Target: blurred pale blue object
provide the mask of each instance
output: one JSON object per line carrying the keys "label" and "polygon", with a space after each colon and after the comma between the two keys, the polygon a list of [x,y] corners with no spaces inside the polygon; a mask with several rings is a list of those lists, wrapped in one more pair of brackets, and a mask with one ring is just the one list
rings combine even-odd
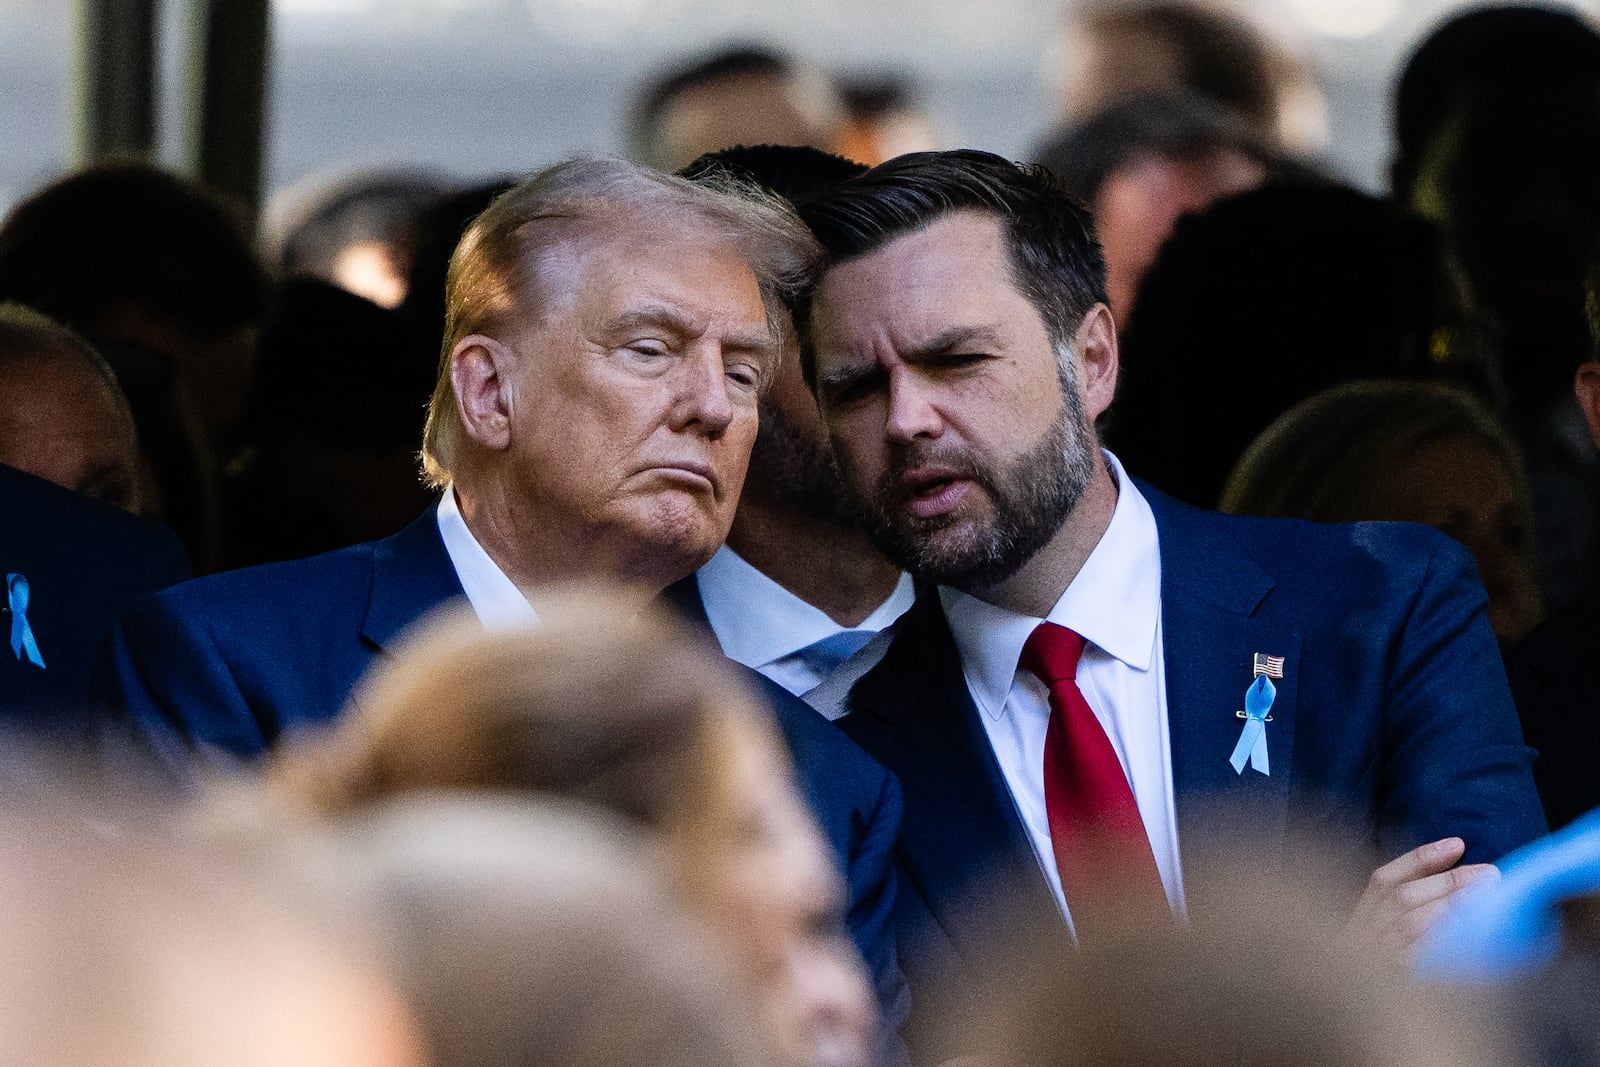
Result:
{"label": "blurred pale blue object", "polygon": [[1595,809],[1567,826],[1512,853],[1499,863],[1503,877],[1491,884],[1464,892],[1461,900],[1420,942],[1416,959],[1417,976],[1424,980],[1469,985],[1499,984],[1531,976],[1548,966],[1560,951],[1562,934],[1559,905],[1568,900],[1600,892],[1600,809]]}

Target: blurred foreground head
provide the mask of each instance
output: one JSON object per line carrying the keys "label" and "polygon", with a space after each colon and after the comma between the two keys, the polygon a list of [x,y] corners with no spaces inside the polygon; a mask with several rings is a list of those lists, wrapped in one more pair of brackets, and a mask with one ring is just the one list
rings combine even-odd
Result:
{"label": "blurred foreground head", "polygon": [[1096,942],[1072,953],[1044,952],[1015,938],[1009,965],[1009,1003],[988,1020],[966,1020],[990,1036],[984,1043],[999,1053],[977,1061],[993,1067],[1178,1067],[1298,1065],[1302,1067],[1480,1067],[1513,1060],[1503,1055],[1497,1017],[1486,1004],[1461,1005],[1441,997],[1426,998],[1342,937],[1338,922],[1345,910],[1322,896],[1315,862],[1292,883],[1215,854],[1202,859],[1232,873],[1232,891],[1217,895],[1183,924],[1129,920],[1104,930]]}
{"label": "blurred foreground head", "polygon": [[135,1067],[421,1067],[428,1062],[399,994],[383,976],[362,911],[319,878],[289,836],[249,833],[222,839],[190,832],[175,814],[133,795],[88,799],[49,761],[8,736],[0,792],[0,846],[7,858],[0,873],[0,1025],[6,1036],[0,1062],[8,1067],[65,1067],[103,1062]]}
{"label": "blurred foreground head", "polygon": [[844,887],[803,804],[775,729],[723,658],[671,620],[649,613],[636,617],[636,602],[621,593],[588,589],[557,593],[536,603],[542,626],[535,630],[484,631],[475,619],[443,620],[417,634],[412,644],[360,690],[330,736],[290,747],[277,761],[273,775],[291,793],[323,812],[347,812],[415,790],[496,791],[564,797],[598,805],[636,824],[656,845],[687,908],[704,920],[756,989],[766,1023],[794,1064],[865,1063],[874,1027],[870,988],[843,930]]}
{"label": "blurred foreground head", "polygon": [[722,953],[681,913],[637,831],[596,808],[529,797],[430,794],[381,802],[336,820],[332,828],[341,858],[385,917],[391,965],[423,1028],[435,1067],[586,1067],[731,1067],[776,1061],[747,995]]}

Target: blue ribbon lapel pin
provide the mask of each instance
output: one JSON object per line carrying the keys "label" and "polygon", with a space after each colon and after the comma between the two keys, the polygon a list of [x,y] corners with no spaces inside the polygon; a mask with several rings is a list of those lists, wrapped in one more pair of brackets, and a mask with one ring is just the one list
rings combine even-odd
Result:
{"label": "blue ribbon lapel pin", "polygon": [[17,660],[44,669],[45,665],[27,615],[30,598],[30,588],[25,575],[10,572],[6,577],[7,606],[10,616],[10,646]]}
{"label": "blue ribbon lapel pin", "polygon": [[1277,694],[1273,679],[1282,680],[1285,658],[1256,653],[1253,657],[1253,680],[1245,694],[1245,709],[1236,713],[1237,717],[1244,720],[1244,726],[1229,761],[1236,773],[1242,774],[1246,763],[1263,775],[1271,775],[1265,725],[1272,720],[1270,713]]}

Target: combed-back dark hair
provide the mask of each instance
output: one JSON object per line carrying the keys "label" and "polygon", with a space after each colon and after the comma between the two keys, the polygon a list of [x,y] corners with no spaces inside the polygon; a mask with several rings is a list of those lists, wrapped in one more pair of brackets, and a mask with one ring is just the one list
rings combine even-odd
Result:
{"label": "combed-back dark hair", "polygon": [[[1106,301],[1104,260],[1088,210],[1062,188],[1049,171],[976,150],[910,153],[890,160],[799,206],[800,214],[825,248],[823,270],[872,252],[895,239],[958,211],[976,211],[999,217],[1006,239],[1014,283],[1039,313],[1055,346],[1067,343],[1090,308]],[[809,385],[815,383],[815,354],[810,335],[810,297],[804,294],[795,313],[801,336],[802,367]]]}
{"label": "combed-back dark hair", "polygon": [[868,170],[866,165],[814,147],[764,144],[752,146],[734,146],[703,154],[676,173],[691,181],[699,181],[720,171],[755,184],[796,204],[815,197]]}

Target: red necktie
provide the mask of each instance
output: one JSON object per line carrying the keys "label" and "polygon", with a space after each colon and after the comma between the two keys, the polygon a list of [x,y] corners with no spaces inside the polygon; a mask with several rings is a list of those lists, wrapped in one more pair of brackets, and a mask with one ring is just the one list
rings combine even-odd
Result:
{"label": "red necktie", "polygon": [[1122,766],[1106,734],[1076,683],[1076,672],[1085,641],[1078,633],[1046,621],[1033,631],[1023,649],[1019,667],[1036,675],[1048,688],[1051,713],[1044,748],[1044,789],[1053,849],[1064,894],[1081,942],[1086,925],[1093,927],[1105,912],[1147,917],[1154,914],[1170,914],[1160,877],[1139,810]]}

